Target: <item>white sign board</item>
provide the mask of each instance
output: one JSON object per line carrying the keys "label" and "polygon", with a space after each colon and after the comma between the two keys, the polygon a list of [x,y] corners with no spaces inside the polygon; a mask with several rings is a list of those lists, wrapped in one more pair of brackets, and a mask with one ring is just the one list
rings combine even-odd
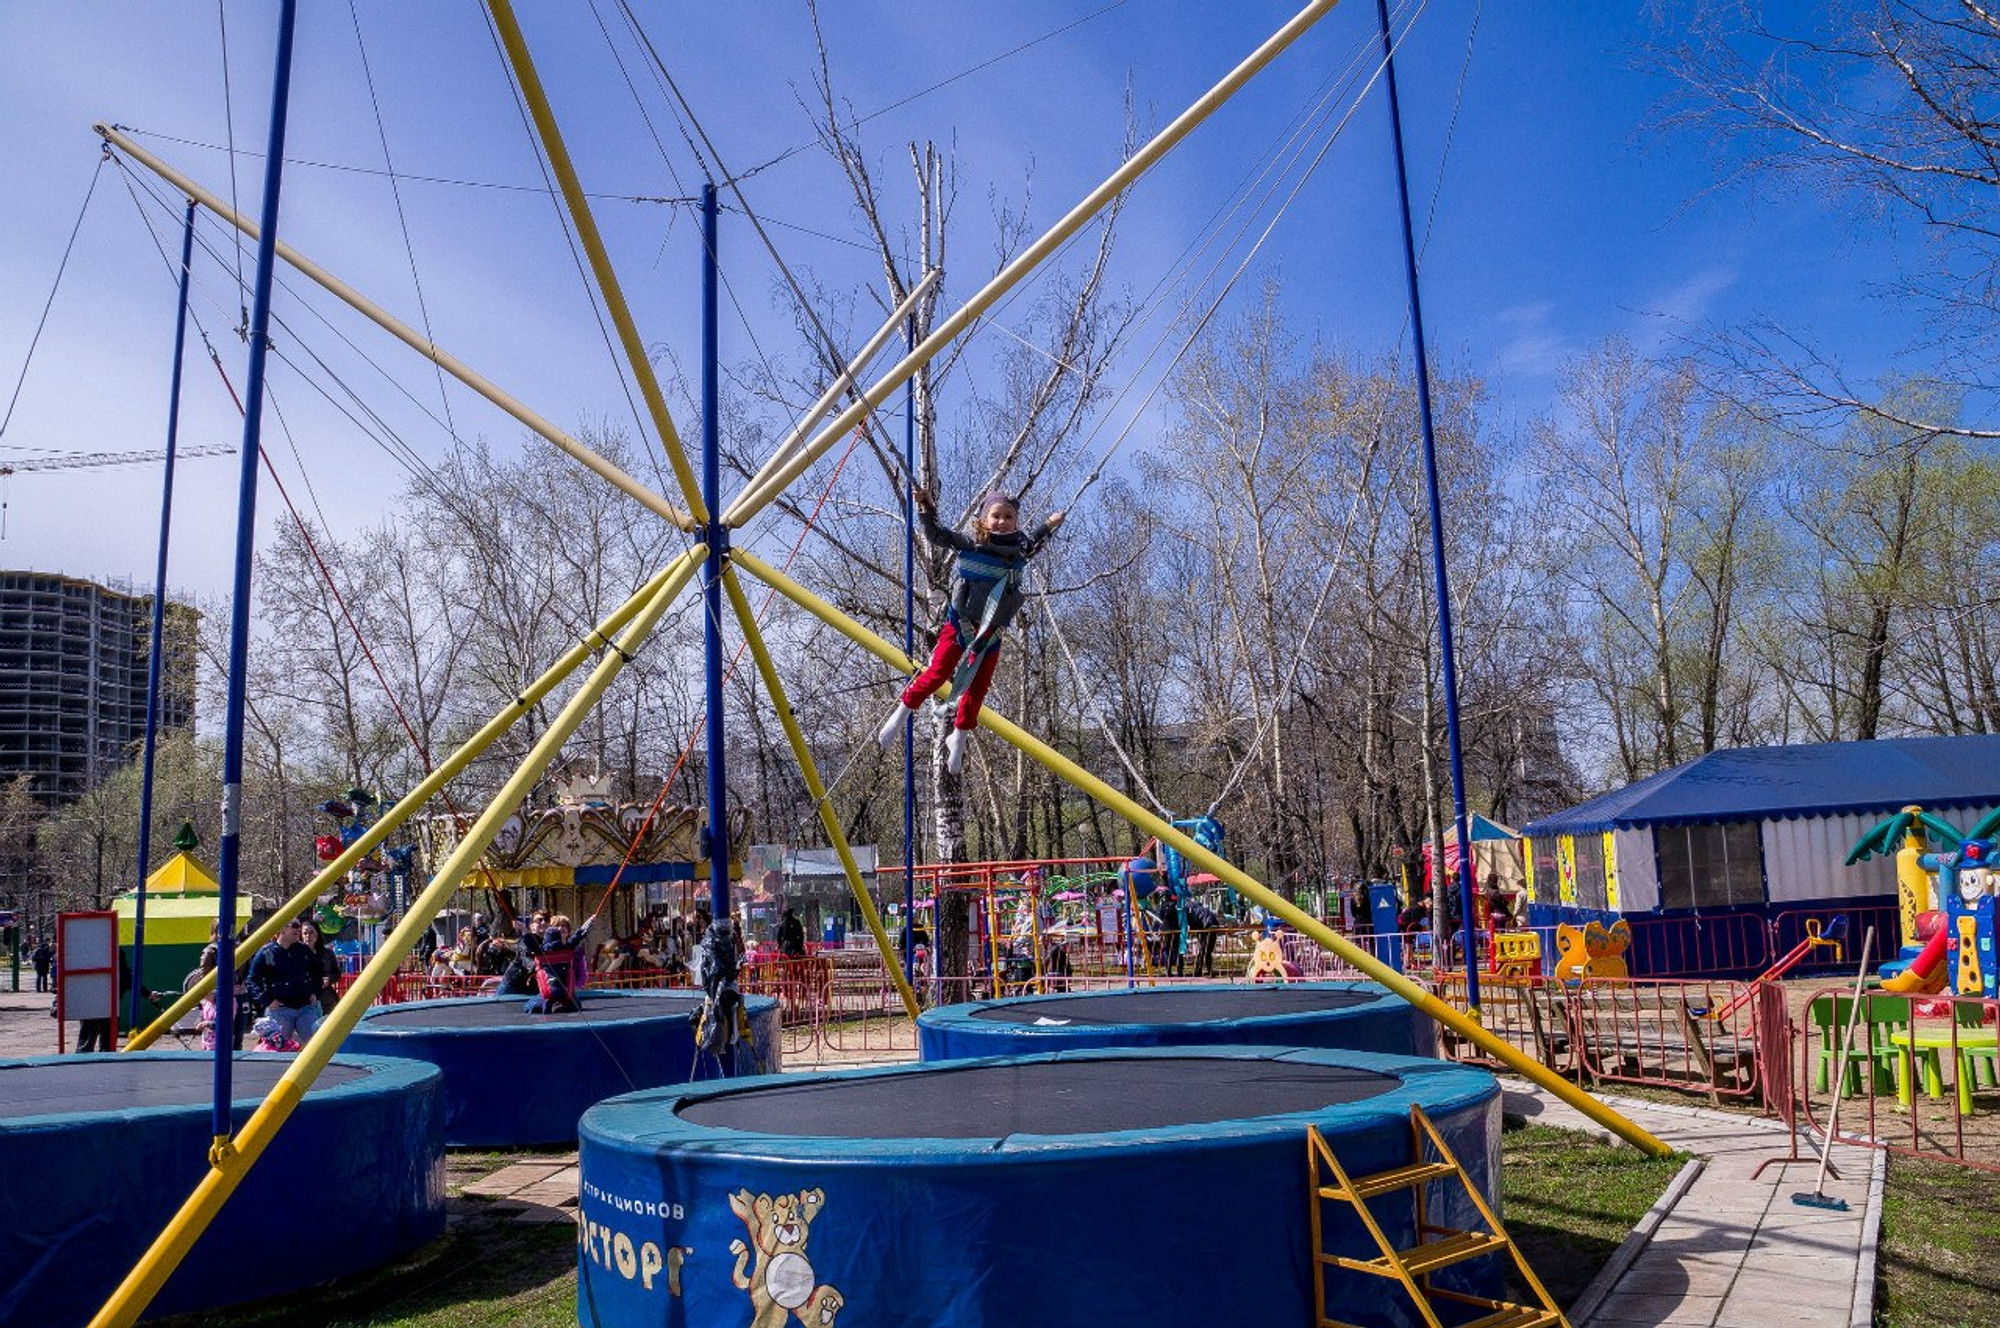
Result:
{"label": "white sign board", "polygon": [[116,916],[110,913],[59,914],[57,921],[60,1000],[65,1020],[106,1019],[112,1017],[115,1001],[114,983],[116,968]]}

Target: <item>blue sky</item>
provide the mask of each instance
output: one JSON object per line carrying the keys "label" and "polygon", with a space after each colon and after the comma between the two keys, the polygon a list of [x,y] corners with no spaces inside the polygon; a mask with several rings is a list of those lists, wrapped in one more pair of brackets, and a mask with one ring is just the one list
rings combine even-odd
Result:
{"label": "blue sky", "polygon": [[[1427,323],[1437,353],[1489,379],[1493,429],[1510,430],[1549,408],[1560,363],[1614,332],[1655,348],[1709,325],[1764,315],[1807,331],[1865,378],[1889,368],[1916,328],[1870,294],[1914,256],[1907,242],[1813,198],[1715,187],[1728,148],[1652,129],[1667,84],[1636,62],[1651,33],[1642,6],[1410,1],[1398,64],[1418,221],[1439,191],[1424,277]],[[865,132],[892,200],[904,201],[904,143],[926,136],[955,147],[960,173],[959,224],[948,287],[962,299],[992,270],[989,198],[1028,205],[1039,230],[1116,164],[1126,87],[1148,125],[1164,122],[1292,14],[1286,3],[1062,0],[947,5],[838,0],[825,6],[832,67],[842,96],[865,114],[1067,24],[1075,27],[870,121]],[[216,6],[84,4],[0,6],[0,121],[11,147],[15,196],[0,214],[0,386],[11,392],[97,159],[94,118],[210,145],[227,139]],[[405,182],[402,193],[417,267],[438,341],[564,426],[631,418],[548,199],[532,192]],[[172,285],[118,171],[104,168],[0,456],[160,447],[171,333]],[[476,2],[356,3],[390,149],[400,172],[531,186],[540,178]],[[1388,348],[1403,326],[1404,300],[1384,102],[1369,95],[1261,256],[1297,329],[1367,353]],[[1372,39],[1374,5],[1348,0],[1140,185],[1129,206],[1115,279],[1139,292],[1151,287],[1312,90]],[[729,164],[738,171],[811,137],[801,97],[815,71],[804,4],[633,6]],[[588,186],[619,194],[681,195],[701,179],[610,0],[596,0],[666,145],[657,149],[587,4],[526,2],[522,20]],[[1,563],[144,581],[151,577],[158,472],[137,468],[12,476]],[[287,170],[280,235],[414,323],[411,260],[385,179],[297,164]],[[292,432],[266,435],[288,483],[343,534],[380,519],[404,472],[281,366],[271,377]],[[303,7],[288,156],[380,170],[383,152],[346,3]],[[607,201],[599,213],[642,328],[690,367],[697,349],[697,252],[687,211]],[[422,454],[437,455],[446,436],[307,310],[318,310],[432,411],[439,391],[426,366],[382,335],[304,290],[279,295],[278,308]],[[208,593],[227,583],[235,462],[189,461],[177,505],[174,584]],[[795,337],[772,304],[775,271],[740,218],[724,218],[723,261],[749,323],[725,318],[724,358],[799,358]],[[749,181],[750,203],[771,218],[843,238],[858,235],[853,213],[825,156],[808,149]],[[262,151],[276,6],[226,1],[236,147]],[[835,289],[860,289],[876,277],[865,251],[781,225],[772,231],[790,264]],[[234,335],[233,252],[198,264],[197,308],[240,384],[245,351]],[[183,439],[234,443],[240,428],[211,368],[191,356]],[[521,429],[454,386],[448,395],[461,432],[514,447]],[[153,136],[147,145],[219,192],[230,188],[225,154]],[[252,208],[262,162],[243,160],[236,192]],[[260,526],[279,512],[267,488]]]}

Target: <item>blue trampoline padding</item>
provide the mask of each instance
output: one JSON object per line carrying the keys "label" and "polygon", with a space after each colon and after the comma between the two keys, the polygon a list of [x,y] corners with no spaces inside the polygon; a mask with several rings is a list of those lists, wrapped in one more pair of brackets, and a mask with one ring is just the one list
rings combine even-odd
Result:
{"label": "blue trampoline padding", "polygon": [[[700,994],[684,990],[588,991],[583,994],[581,1015],[529,1015],[525,996],[456,998],[379,1007],[367,1012],[343,1048],[362,1054],[408,1057],[441,1069],[445,1138],[448,1146],[489,1148],[565,1144],[575,1141],[578,1120],[590,1105],[616,1094],[719,1076],[707,1057],[697,1070],[691,1015]],[[738,1051],[745,1073],[764,1073],[779,1070],[780,1007],[773,997],[745,997],[755,1049]]]}
{"label": "blue trampoline padding", "polygon": [[[0,1089],[0,1266],[0,1324],[63,1328],[86,1323],[206,1174],[212,1124],[207,1053],[145,1052],[0,1061],[0,1080],[48,1069],[72,1078],[93,1063],[105,1065],[107,1082],[134,1084],[133,1105],[118,1106],[113,1091],[90,1092],[85,1109],[45,1112],[30,1084],[10,1112],[7,1088]],[[184,1313],[286,1293],[386,1264],[441,1236],[446,1220],[440,1077],[433,1066],[342,1053],[331,1065],[341,1081],[310,1091],[154,1301],[148,1314]],[[291,1056],[239,1055],[233,1076],[235,1121],[239,1129]],[[148,1067],[161,1067],[175,1091],[150,1091],[141,1081]]]}
{"label": "blue trampoline padding", "polygon": [[1436,1028],[1432,1019],[1381,985],[1370,981],[1276,984],[1177,984],[1159,987],[1008,998],[951,1005],[922,1012],[918,1021],[920,1057],[924,1062],[1102,1047],[1241,1045],[1312,1047],[1422,1056],[1436,1054]]}
{"label": "blue trampoline padding", "polygon": [[[1082,1328],[1311,1323],[1313,1306],[1305,1126],[1317,1124],[1354,1174],[1376,1173],[1412,1160],[1411,1104],[1422,1104],[1489,1200],[1498,1193],[1500,1094],[1490,1073],[1437,1060],[1318,1049],[1210,1047],[1101,1050],[779,1077],[623,1095],[590,1109],[580,1127],[579,1323],[627,1328],[753,1322],[757,1291],[808,1325],[850,1320],[877,1328]],[[958,1113],[936,1076],[968,1084],[1006,1078],[1014,1091],[1062,1096],[1071,1066],[1092,1072],[1093,1116],[1103,1123],[1107,1064],[1148,1069],[1199,1061],[1293,1082],[1323,1067],[1333,1104],[1284,1114],[1171,1125],[1149,1101],[1147,1127],[1079,1133],[925,1138],[923,1122],[890,1101],[900,1080],[913,1097]],[[693,1122],[685,1113],[727,1116],[730,1096],[795,1092],[799,1085],[864,1087],[882,1137],[755,1132]],[[1342,1322],[1400,1328],[1416,1321],[1397,1282],[1334,1270],[1327,1277]],[[1325,1205],[1327,1252],[1366,1258],[1377,1253],[1350,1208]],[[1477,1225],[1462,1189],[1432,1191],[1433,1222]],[[1372,1210],[1396,1241],[1414,1243],[1411,1205],[1384,1198]],[[1500,1269],[1490,1260],[1460,1266],[1449,1285],[1496,1292]],[[995,1104],[983,1101],[962,1110],[992,1114]]]}

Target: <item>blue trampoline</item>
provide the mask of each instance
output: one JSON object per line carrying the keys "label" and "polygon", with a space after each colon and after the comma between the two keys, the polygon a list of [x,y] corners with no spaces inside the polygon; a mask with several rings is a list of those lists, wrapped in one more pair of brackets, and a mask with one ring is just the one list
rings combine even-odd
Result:
{"label": "blue trampoline", "polygon": [[[149,1052],[0,1061],[0,1201],[8,1216],[0,1231],[0,1324],[60,1328],[85,1324],[209,1170],[213,1058],[207,1053]],[[427,1064],[342,1054],[331,1063],[152,1304],[150,1314],[182,1313],[281,1294],[379,1266],[414,1251],[442,1234],[446,1223],[440,1074]],[[236,1123],[239,1127],[291,1062],[291,1056],[239,1055],[233,1069]],[[273,1237],[279,1225],[303,1235]]]}
{"label": "blue trampoline", "polygon": [[[578,1120],[590,1105],[616,1094],[720,1076],[712,1061],[697,1067],[692,1017],[702,1001],[699,991],[683,990],[585,991],[578,1013],[527,1015],[524,996],[456,998],[380,1007],[367,1012],[343,1047],[357,1053],[404,1057],[430,1063],[442,1071],[445,1141],[451,1147],[511,1147],[573,1143]],[[775,1073],[779,1068],[779,1009],[772,997],[745,997],[754,1046],[739,1050],[738,1074]]]}
{"label": "blue trampoline", "polygon": [[[1222,1047],[1087,1051],[778,1077],[624,1095],[592,1107],[580,1125],[579,1322],[604,1328],[731,1323],[833,1325],[837,1317],[879,1328],[1080,1328],[1311,1323],[1313,1310],[1305,1126],[1317,1124],[1350,1170],[1371,1174],[1411,1160],[1410,1105],[1424,1107],[1489,1200],[1497,1194],[1500,1102],[1496,1080],[1484,1071],[1435,1060],[1318,1049]],[[1330,1293],[1345,1322],[1401,1328],[1414,1318],[1397,1282],[1328,1270]],[[1326,1252],[1368,1258],[1378,1253],[1350,1210],[1327,1204]],[[1469,1225],[1477,1219],[1461,1190],[1432,1194],[1431,1221]],[[1414,1213],[1407,1201],[1374,1209],[1393,1239],[1414,1244]],[[1497,1268],[1463,1264],[1464,1289],[1497,1290]]]}
{"label": "blue trampoline", "polygon": [[1380,985],[1369,981],[1307,983],[1177,985],[980,1001],[926,1010],[918,1019],[920,1054],[924,1061],[1025,1054],[1100,1047],[1243,1045],[1312,1047],[1422,1056],[1435,1055],[1436,1033],[1432,1019]]}

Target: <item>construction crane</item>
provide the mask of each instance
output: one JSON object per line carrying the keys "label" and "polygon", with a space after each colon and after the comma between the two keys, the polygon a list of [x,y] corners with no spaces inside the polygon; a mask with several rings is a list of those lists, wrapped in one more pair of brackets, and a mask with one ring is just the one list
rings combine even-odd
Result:
{"label": "construction crane", "polygon": [[[17,473],[123,466],[164,460],[166,453],[160,450],[147,451],[84,453],[60,453],[12,462],[0,461],[0,539],[6,539],[8,500],[5,483],[7,479]],[[177,448],[176,459],[235,455],[238,449],[228,444]]]}
{"label": "construction crane", "polygon": [[[15,462],[0,461],[0,477],[33,471],[62,470],[139,464],[163,460],[166,452],[155,450],[150,451],[88,453],[63,453]],[[230,444],[177,448],[176,459],[230,455],[234,455],[238,449]]]}

